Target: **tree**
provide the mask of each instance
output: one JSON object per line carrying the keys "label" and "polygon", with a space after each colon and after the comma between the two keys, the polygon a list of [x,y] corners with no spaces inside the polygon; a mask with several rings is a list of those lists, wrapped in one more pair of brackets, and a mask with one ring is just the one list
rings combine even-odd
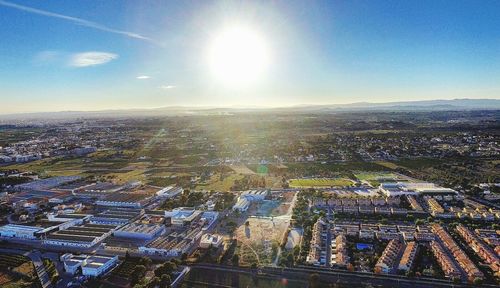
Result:
{"label": "tree", "polygon": [[160,286],[160,278],[158,277],[153,277],[150,281],[148,285],[150,288],[154,288],[158,286],[159,284]]}
{"label": "tree", "polygon": [[473,280],[473,284],[477,286],[478,286],[482,285],[483,281],[484,280],[480,278],[476,278]]}
{"label": "tree", "polygon": [[140,282],[140,281],[144,276],[146,271],[146,267],[143,265],[137,265],[132,272],[131,275],[130,280],[131,278],[131,283],[136,284]]}
{"label": "tree", "polygon": [[138,273],[140,275],[144,275],[147,269],[146,268],[144,265],[138,265],[134,268],[134,272]]}
{"label": "tree", "polygon": [[171,281],[171,276],[166,274],[165,274],[161,276],[160,285],[161,288],[169,288],[171,284],[172,280]]}
{"label": "tree", "polygon": [[149,257],[143,256],[145,257],[141,257],[140,261],[139,259],[139,264],[142,265],[146,266],[147,267],[151,265],[152,261]]}
{"label": "tree", "polygon": [[164,264],[164,265],[167,271],[167,273],[171,273],[178,268],[176,263],[172,261],[170,261],[165,263]]}
{"label": "tree", "polygon": [[314,273],[310,275],[309,280],[309,286],[310,288],[314,288],[319,287],[319,275],[318,273]]}
{"label": "tree", "polygon": [[424,220],[422,219],[418,219],[414,222],[416,223],[414,224],[419,226],[424,224]]}
{"label": "tree", "polygon": [[161,277],[164,274],[168,274],[168,275],[172,274],[173,271],[177,270],[177,265],[172,259],[172,261],[168,261],[159,266],[155,269],[154,273],[157,277]]}
{"label": "tree", "polygon": [[238,254],[234,254],[232,257],[231,261],[234,266],[238,266],[239,264],[239,256]]}

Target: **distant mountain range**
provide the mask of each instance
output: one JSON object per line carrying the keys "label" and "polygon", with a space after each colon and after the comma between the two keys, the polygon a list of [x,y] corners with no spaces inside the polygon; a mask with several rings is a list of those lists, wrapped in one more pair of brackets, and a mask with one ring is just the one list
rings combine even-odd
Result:
{"label": "distant mountain range", "polygon": [[452,100],[434,100],[412,101],[391,102],[381,103],[360,102],[347,104],[327,105],[318,105],[298,106],[296,108],[318,110],[318,109],[333,110],[339,110],[337,111],[345,110],[349,111],[370,110],[405,111],[413,111],[417,110],[428,111],[438,111],[447,110],[451,111],[456,110],[481,110],[485,109],[490,110],[495,110],[500,109],[500,99],[454,99]]}
{"label": "distant mountain range", "polygon": [[358,111],[399,111],[403,112],[408,111],[453,111],[476,110],[500,110],[500,99],[454,99],[452,100],[438,100],[410,101],[379,103],[361,102],[346,104],[318,105],[299,105],[287,107],[266,108],[254,107],[227,107],[223,108],[215,107],[197,107],[175,106],[147,109],[133,109],[111,110],[89,111],[68,111],[52,112],[24,113],[0,115],[0,120],[21,119],[56,119],[90,117],[92,118],[131,117],[198,115],[221,114],[226,114],[248,112],[270,112],[274,111],[279,112],[296,112],[311,113],[316,112],[320,113]]}

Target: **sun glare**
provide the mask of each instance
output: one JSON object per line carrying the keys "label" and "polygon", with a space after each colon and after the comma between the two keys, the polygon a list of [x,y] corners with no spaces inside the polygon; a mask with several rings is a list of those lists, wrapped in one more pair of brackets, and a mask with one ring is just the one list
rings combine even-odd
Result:
{"label": "sun glare", "polygon": [[250,29],[239,27],[233,27],[224,30],[214,38],[209,49],[209,63],[211,71],[217,79],[227,86],[238,86],[252,83],[259,79],[265,71],[269,62],[268,48],[263,38],[257,33]]}

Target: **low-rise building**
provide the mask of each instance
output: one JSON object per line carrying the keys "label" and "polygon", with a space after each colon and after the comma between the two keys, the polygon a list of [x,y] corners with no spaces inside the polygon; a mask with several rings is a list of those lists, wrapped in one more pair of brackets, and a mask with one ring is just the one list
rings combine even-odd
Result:
{"label": "low-rise building", "polygon": [[152,239],[160,235],[165,232],[165,225],[149,224],[130,223],[114,231],[113,234],[115,237],[128,238],[147,240],[148,239]]}
{"label": "low-rise building", "polygon": [[492,270],[496,275],[496,276],[500,276],[500,259],[493,250],[489,247],[473,232],[461,224],[456,227],[458,233],[481,259],[487,263]]}
{"label": "low-rise building", "polygon": [[149,255],[156,255],[166,257],[179,257],[184,253],[188,253],[197,246],[201,238],[203,233],[200,227],[193,229],[188,229],[184,231],[180,232],[173,232],[169,234],[162,235],[151,242],[144,246],[139,247],[139,251],[144,254]]}
{"label": "low-rise building", "polygon": [[175,226],[188,226],[197,221],[201,219],[203,212],[199,210],[195,210],[190,208],[186,208],[180,207],[182,208],[178,208],[171,210],[173,211],[166,211],[165,213],[165,217],[170,218],[171,224]]}
{"label": "low-rise building", "polygon": [[376,272],[389,273],[393,268],[397,257],[399,253],[402,248],[402,243],[397,239],[393,239],[392,241],[391,239],[383,252],[381,256],[378,260],[375,266],[375,270]]}
{"label": "low-rise building", "polygon": [[221,235],[215,234],[204,234],[201,238],[200,242],[199,247],[202,248],[206,249],[212,247],[217,248],[221,247],[220,246],[223,242],[223,238]]}
{"label": "low-rise building", "polygon": [[259,202],[263,201],[268,194],[268,190],[249,190],[241,193],[241,194],[238,198],[236,203],[233,207],[233,211],[246,212],[252,203],[257,202]]}
{"label": "low-rise building", "polygon": [[90,277],[97,277],[103,275],[117,265],[118,261],[118,256],[114,256],[112,257],[108,256],[96,255],[75,255],[68,253],[61,256],[61,260],[63,263],[65,271],[73,275],[78,273],[81,269],[82,275]]}
{"label": "low-rise building", "polygon": [[432,252],[434,256],[441,268],[444,273],[445,277],[451,279],[460,279],[461,275],[460,271],[452,260],[445,251],[443,247],[439,242],[435,241],[431,241],[430,247]]}
{"label": "low-rise building", "polygon": [[43,227],[32,226],[22,225],[10,224],[6,224],[8,225],[1,226],[0,229],[0,236],[3,237],[13,238],[28,239],[37,239],[36,233],[43,231]]}
{"label": "low-rise building", "polygon": [[429,211],[434,215],[443,213],[445,212],[444,209],[434,198],[430,197],[426,197],[425,199],[429,207]]}
{"label": "low-rise building", "polygon": [[336,266],[344,268],[348,265],[350,260],[348,255],[347,246],[347,240],[344,234],[342,233],[338,235],[337,236],[333,242],[332,240],[331,255],[330,263],[332,266]]}
{"label": "low-rise building", "polygon": [[441,241],[446,249],[448,249],[455,259],[458,264],[467,275],[468,280],[472,282],[476,279],[483,279],[484,275],[476,266],[465,253],[456,243],[448,233],[441,225],[437,224],[432,224],[432,230]]}
{"label": "low-rise building", "polygon": [[398,270],[404,271],[406,272],[410,270],[413,264],[418,247],[417,243],[413,241],[409,242],[408,242],[406,246],[401,259],[398,266]]}
{"label": "low-rise building", "polygon": [[327,246],[326,239],[327,223],[321,218],[316,221],[317,222],[313,225],[312,232],[312,237],[310,243],[310,249],[308,254],[306,258],[306,262],[310,264],[317,265],[324,265],[326,262],[326,244]]}
{"label": "low-rise building", "polygon": [[72,226],[66,229],[57,231],[44,236],[43,243],[44,245],[48,245],[64,247],[83,248],[89,248],[94,246],[102,242],[106,238],[111,235],[116,226],[112,225],[106,225],[92,224],[88,223],[80,226]]}
{"label": "low-rise building", "polygon": [[182,187],[181,187],[170,186],[166,187],[157,192],[156,191],[156,196],[163,199],[169,199],[181,194],[184,191]]}

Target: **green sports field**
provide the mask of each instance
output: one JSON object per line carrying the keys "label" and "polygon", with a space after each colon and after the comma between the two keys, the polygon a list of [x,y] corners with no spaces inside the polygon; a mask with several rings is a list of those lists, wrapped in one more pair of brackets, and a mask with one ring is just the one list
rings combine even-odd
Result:
{"label": "green sports field", "polygon": [[312,178],[310,179],[291,179],[289,182],[289,186],[295,188],[319,187],[328,187],[335,186],[339,187],[344,186],[351,186],[353,185],[353,181],[348,179],[342,178]]}

